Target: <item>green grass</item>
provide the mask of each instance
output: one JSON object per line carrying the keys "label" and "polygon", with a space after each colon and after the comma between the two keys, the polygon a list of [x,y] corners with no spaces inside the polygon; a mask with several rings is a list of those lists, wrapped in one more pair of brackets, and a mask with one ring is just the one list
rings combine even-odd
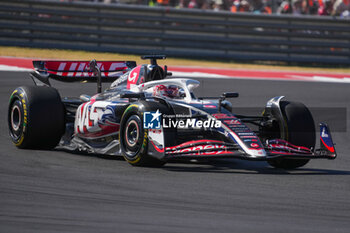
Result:
{"label": "green grass", "polygon": [[[74,60],[89,60],[93,59],[100,60],[132,60],[137,62],[137,64],[141,64],[145,62],[141,60],[139,55],[131,55],[99,52],[77,51],[68,50],[48,49],[23,48],[21,47],[6,47],[0,46],[0,56],[20,57],[38,59],[51,59]],[[258,64],[252,64],[228,62],[209,61],[189,59],[167,58],[168,59],[159,61],[159,65],[178,66],[193,66],[219,68],[263,70],[275,70],[294,71],[317,72],[350,73],[350,68],[310,67],[290,66]]]}

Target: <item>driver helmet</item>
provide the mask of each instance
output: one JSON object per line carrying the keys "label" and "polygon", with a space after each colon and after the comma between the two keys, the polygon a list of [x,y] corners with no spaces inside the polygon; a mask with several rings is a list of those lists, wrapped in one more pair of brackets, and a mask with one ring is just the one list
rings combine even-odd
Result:
{"label": "driver helmet", "polygon": [[167,97],[174,98],[179,96],[179,89],[178,87],[174,85],[170,85],[167,87],[164,85],[159,85],[155,86],[153,91],[153,95],[159,97]]}

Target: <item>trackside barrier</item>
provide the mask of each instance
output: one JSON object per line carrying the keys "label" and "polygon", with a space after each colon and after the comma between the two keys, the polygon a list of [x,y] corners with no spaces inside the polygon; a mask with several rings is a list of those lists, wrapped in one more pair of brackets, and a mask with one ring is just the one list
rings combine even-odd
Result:
{"label": "trackside barrier", "polygon": [[274,61],[304,63],[313,63],[335,65],[345,65],[350,64],[350,20],[332,17],[263,15],[183,9],[157,7],[135,6],[119,4],[109,4],[85,2],[62,2],[43,0],[1,0],[0,9],[0,45],[45,48],[74,49],[82,50],[139,54],[164,54],[174,57],[185,57],[209,59],[257,61]]}

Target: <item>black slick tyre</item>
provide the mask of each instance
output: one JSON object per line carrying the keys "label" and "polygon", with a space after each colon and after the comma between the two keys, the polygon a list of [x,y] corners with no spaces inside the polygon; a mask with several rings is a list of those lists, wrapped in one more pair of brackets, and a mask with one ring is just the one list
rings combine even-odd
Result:
{"label": "black slick tyre", "polygon": [[59,94],[56,89],[49,87],[27,86],[23,86],[15,89],[10,98],[8,110],[8,124],[10,136],[13,142],[18,148],[27,149],[52,149],[58,144],[65,130],[65,111]]}
{"label": "black slick tyre", "polygon": [[[313,118],[308,108],[302,103],[285,101],[281,101],[280,105],[283,116],[285,121],[286,127],[286,138],[281,138],[295,145],[302,146],[310,148],[315,148],[316,138],[315,131],[315,127]],[[268,160],[268,163],[272,166],[278,168],[288,169],[292,169],[304,166],[309,162],[309,159],[289,159],[285,158],[281,159]]]}
{"label": "black slick tyre", "polygon": [[130,105],[125,111],[122,117],[120,126],[119,136],[121,152],[125,160],[130,164],[136,166],[148,166],[157,167],[161,166],[165,164],[165,162],[152,157],[147,154],[148,150],[148,129],[144,129],[143,124],[143,114],[138,105]]}

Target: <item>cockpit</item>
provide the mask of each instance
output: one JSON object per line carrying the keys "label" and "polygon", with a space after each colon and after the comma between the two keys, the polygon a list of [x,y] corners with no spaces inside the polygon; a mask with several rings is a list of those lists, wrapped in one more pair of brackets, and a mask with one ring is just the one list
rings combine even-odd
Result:
{"label": "cockpit", "polygon": [[163,98],[171,100],[184,100],[185,102],[189,102],[194,101],[195,97],[192,91],[195,88],[199,86],[199,82],[195,80],[185,79],[171,79],[165,78],[172,75],[167,70],[167,66],[162,67],[157,64],[157,59],[165,59],[165,56],[161,55],[151,55],[149,56],[143,56],[142,58],[151,60],[150,64],[148,64],[137,66],[127,72],[114,81],[110,87],[109,91],[125,92],[125,91],[133,93],[144,93],[146,97],[154,97]]}
{"label": "cockpit", "polygon": [[120,88],[121,87],[125,87],[129,90],[131,86],[137,85],[148,82],[162,80],[171,75],[167,70],[167,66],[162,67],[157,64],[157,59],[165,59],[165,55],[151,55],[147,56],[143,56],[142,59],[151,59],[150,64],[146,64],[137,66],[133,68],[127,72],[123,74],[111,84],[110,89]]}
{"label": "cockpit", "polygon": [[183,100],[189,102],[195,99],[195,97],[193,93],[193,89],[199,86],[200,82],[196,80],[186,79],[164,79],[166,80],[153,81],[142,84],[137,86],[132,89],[132,91],[139,92],[144,92],[146,96],[151,97],[151,96],[168,99],[169,100]]}

